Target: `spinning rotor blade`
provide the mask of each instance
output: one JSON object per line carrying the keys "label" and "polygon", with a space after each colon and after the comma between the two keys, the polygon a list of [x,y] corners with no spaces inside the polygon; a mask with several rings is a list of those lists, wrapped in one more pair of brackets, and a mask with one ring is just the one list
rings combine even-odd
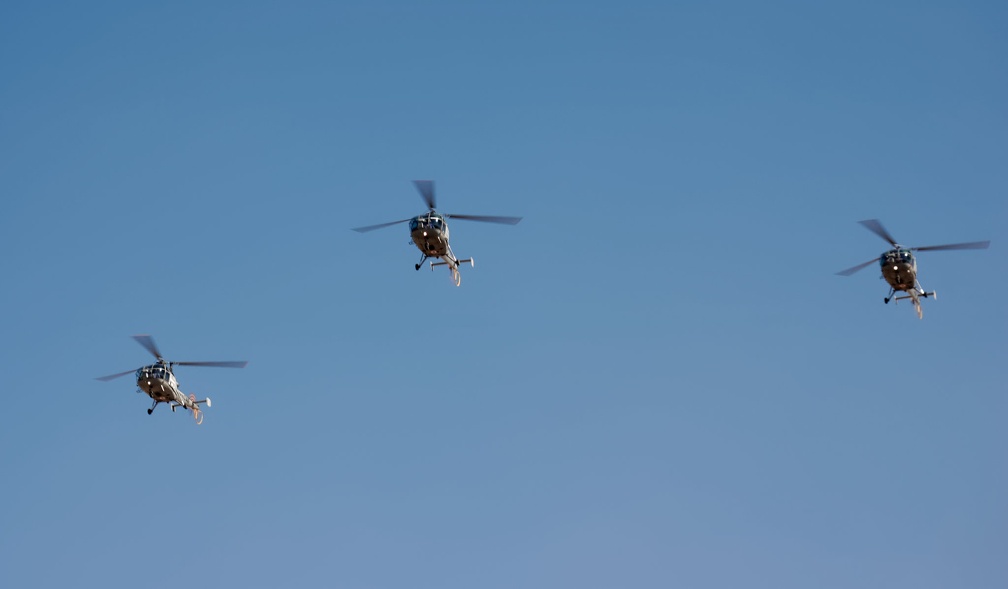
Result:
{"label": "spinning rotor blade", "polygon": [[863,263],[841,271],[835,274],[842,276],[847,276],[851,275],[872,264],[878,262],[878,258],[875,258]]}
{"label": "spinning rotor blade", "polygon": [[434,188],[434,182],[429,180],[414,180],[414,183],[428,207],[433,211],[436,207],[436,200]]}
{"label": "spinning rotor blade", "polygon": [[97,377],[96,380],[106,382],[126,375],[135,373],[137,369],[131,370],[115,374],[101,377]]}
{"label": "spinning rotor blade", "polygon": [[351,229],[357,232],[363,233],[405,222],[411,219],[404,219],[401,220],[385,223],[374,225],[355,228]]}
{"label": "spinning rotor blade", "polygon": [[173,365],[190,366],[215,367],[243,368],[249,363],[246,361],[220,361],[216,362],[172,362]]}
{"label": "spinning rotor blade", "polygon": [[150,335],[136,335],[132,337],[153,355],[157,359],[162,359],[163,357]]}
{"label": "spinning rotor blade", "polygon": [[874,233],[891,244],[894,248],[898,246],[896,241],[880,222],[877,219],[861,220],[858,222]]}
{"label": "spinning rotor blade", "polygon": [[914,247],[909,249],[916,251],[929,251],[952,250],[977,249],[987,249],[991,243],[988,239],[987,241],[971,242],[932,246]]}
{"label": "spinning rotor blade", "polygon": [[447,217],[454,219],[460,219],[474,221],[485,222],[514,225],[518,223],[522,220],[522,217],[496,216],[468,215],[464,215],[448,214]]}

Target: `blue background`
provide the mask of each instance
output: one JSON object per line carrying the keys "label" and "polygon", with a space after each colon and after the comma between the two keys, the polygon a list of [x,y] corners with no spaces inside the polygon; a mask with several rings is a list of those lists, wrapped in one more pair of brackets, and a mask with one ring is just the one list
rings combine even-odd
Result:
{"label": "blue background", "polygon": [[[1008,509],[1005,272],[1008,105],[1008,7],[1002,2],[378,2],[268,3],[5,2],[0,9],[0,376],[5,422],[0,431],[0,585],[7,587],[535,587],[1000,588],[1008,585]],[[361,236],[348,228],[409,217],[425,209],[410,179],[435,179],[441,212],[525,216],[517,227],[452,222],[452,248],[478,261],[455,289],[446,270],[413,272],[418,255],[402,225]],[[141,366],[151,359],[129,336],[149,332],[170,360],[250,360],[246,370],[178,368],[183,389],[215,400],[202,427],[161,407],[149,418],[130,378],[102,384],[92,377]],[[923,287],[940,293],[919,322],[909,304],[882,305],[887,289],[874,266],[846,279],[832,273],[882,253],[886,244],[856,224],[877,217],[907,246],[992,239],[990,251],[922,253],[918,263]]]}

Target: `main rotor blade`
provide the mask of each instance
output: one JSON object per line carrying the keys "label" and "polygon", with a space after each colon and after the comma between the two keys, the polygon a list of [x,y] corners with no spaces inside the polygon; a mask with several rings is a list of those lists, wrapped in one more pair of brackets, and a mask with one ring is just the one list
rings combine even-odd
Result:
{"label": "main rotor blade", "polygon": [[436,200],[434,186],[434,182],[429,180],[414,180],[413,182],[427,205],[432,210],[436,208]]}
{"label": "main rotor blade", "polygon": [[119,373],[111,375],[101,377],[97,377],[96,380],[106,382],[126,375],[135,373],[137,369],[126,371]]}
{"label": "main rotor blade", "polygon": [[894,248],[898,245],[896,241],[881,223],[878,219],[861,220],[858,222],[874,233],[891,244]]}
{"label": "main rotor blade", "polygon": [[150,335],[136,335],[132,337],[153,355],[157,359],[162,359],[163,357]]}
{"label": "main rotor blade", "polygon": [[496,216],[466,215],[448,214],[447,217],[454,219],[460,219],[474,221],[485,222],[514,225],[518,223],[522,220],[522,217]]}
{"label": "main rotor blade", "polygon": [[971,242],[932,246],[914,247],[909,249],[916,251],[927,251],[950,250],[979,249],[987,249],[990,244],[990,240],[985,241]]}
{"label": "main rotor blade", "polygon": [[351,229],[357,232],[363,233],[386,227],[409,221],[410,219],[401,220],[385,223],[374,225],[355,228]]}
{"label": "main rotor blade", "polygon": [[215,362],[172,362],[173,365],[190,366],[215,367],[243,368],[249,363],[246,361],[219,361]]}
{"label": "main rotor blade", "polygon": [[841,271],[836,273],[837,275],[844,276],[849,276],[874,263],[877,263],[879,259],[874,257],[873,259],[863,263]]}

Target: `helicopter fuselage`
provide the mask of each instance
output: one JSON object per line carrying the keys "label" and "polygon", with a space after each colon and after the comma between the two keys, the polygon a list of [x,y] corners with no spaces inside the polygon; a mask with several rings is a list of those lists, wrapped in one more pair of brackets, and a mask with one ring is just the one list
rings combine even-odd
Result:
{"label": "helicopter fuselage", "polygon": [[442,215],[432,211],[418,216],[410,220],[409,227],[412,240],[421,252],[428,257],[445,257],[449,251],[449,231],[447,223]]}
{"label": "helicopter fuselage", "polygon": [[136,372],[137,384],[138,389],[146,394],[156,401],[174,404],[189,408],[192,404],[190,400],[179,388],[179,383],[169,367],[161,363],[157,363],[139,368]]}
{"label": "helicopter fuselage", "polygon": [[909,249],[897,248],[881,254],[880,263],[882,276],[895,291],[909,291],[915,289],[917,285],[917,267],[915,258]]}
{"label": "helicopter fuselage", "polygon": [[417,216],[409,220],[409,227],[412,241],[424,255],[421,261],[414,266],[418,271],[424,261],[430,258],[441,258],[441,262],[431,262],[431,269],[443,265],[448,267],[451,273],[452,279],[458,287],[461,282],[461,276],[459,272],[459,265],[464,262],[474,265],[472,257],[462,260],[456,257],[449,243],[449,230],[444,216],[431,209],[429,212]]}

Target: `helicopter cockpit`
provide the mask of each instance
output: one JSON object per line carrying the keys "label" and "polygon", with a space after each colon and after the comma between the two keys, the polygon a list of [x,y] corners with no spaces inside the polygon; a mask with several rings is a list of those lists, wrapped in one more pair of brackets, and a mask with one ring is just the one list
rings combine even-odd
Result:
{"label": "helicopter cockpit", "polygon": [[428,214],[416,217],[410,220],[409,225],[410,232],[416,231],[418,229],[432,229],[436,231],[443,231],[446,226],[443,217],[436,213],[428,213]]}
{"label": "helicopter cockpit", "polygon": [[136,375],[137,379],[160,379],[164,380],[168,378],[168,369],[162,364],[156,364],[152,365],[146,366],[137,370]]}
{"label": "helicopter cockpit", "polygon": [[883,265],[898,263],[909,264],[913,264],[913,256],[910,249],[899,249],[891,250],[881,255],[880,263]]}

